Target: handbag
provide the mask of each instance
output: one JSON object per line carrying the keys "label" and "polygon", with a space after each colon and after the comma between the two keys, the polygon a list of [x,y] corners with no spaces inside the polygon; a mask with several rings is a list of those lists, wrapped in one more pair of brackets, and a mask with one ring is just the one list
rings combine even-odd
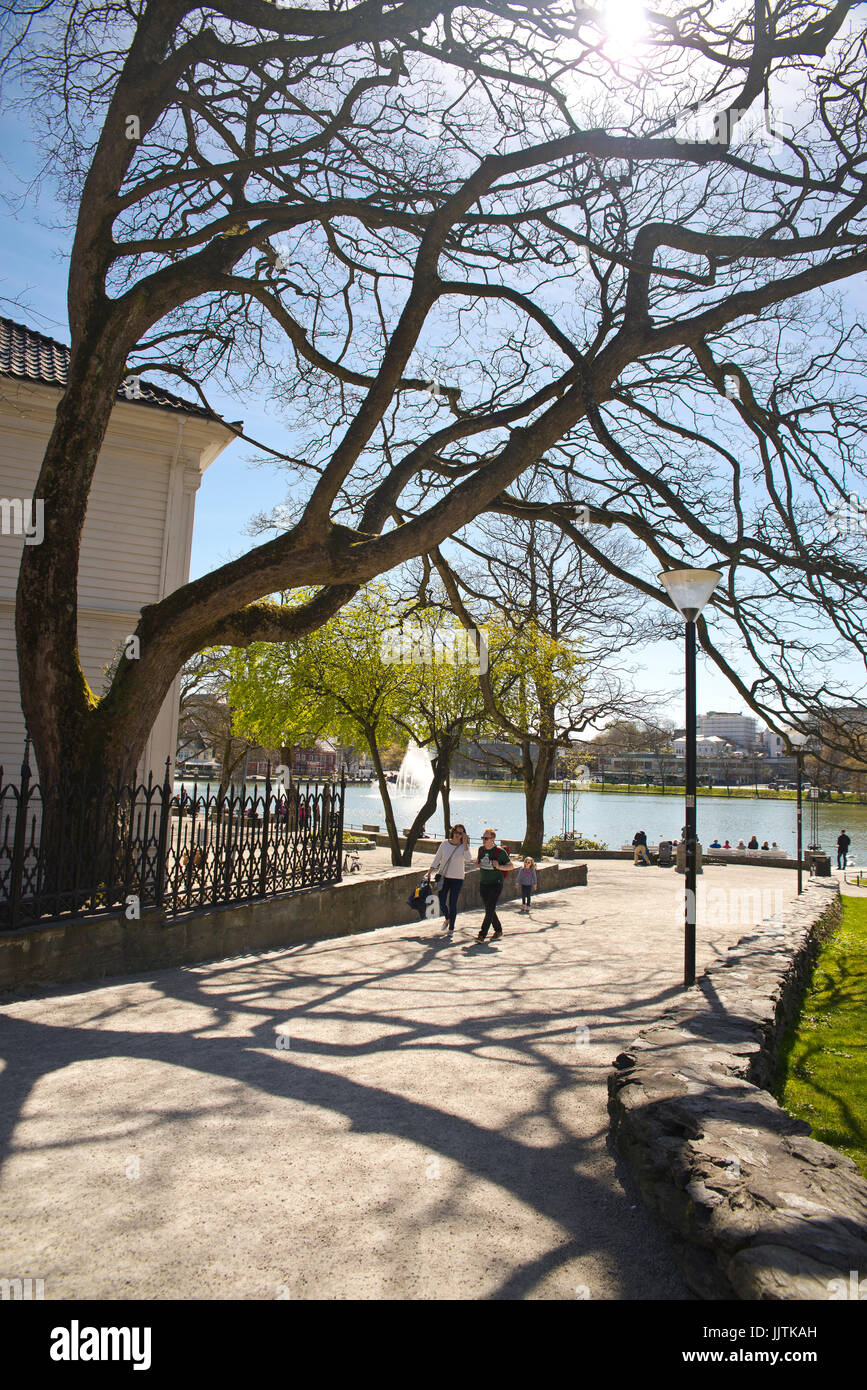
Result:
{"label": "handbag", "polygon": [[432,917],[436,915],[437,907],[437,899],[432,890],[429,880],[425,877],[417,886],[408,900],[407,905],[419,913],[420,917]]}

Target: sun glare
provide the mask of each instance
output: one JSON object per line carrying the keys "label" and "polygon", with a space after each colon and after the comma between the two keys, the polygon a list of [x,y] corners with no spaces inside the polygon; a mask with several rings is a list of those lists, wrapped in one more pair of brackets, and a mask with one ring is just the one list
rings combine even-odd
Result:
{"label": "sun glare", "polygon": [[638,0],[608,0],[604,8],[604,26],[606,34],[605,50],[609,57],[616,61],[633,58],[640,43],[647,36],[648,26],[644,5]]}

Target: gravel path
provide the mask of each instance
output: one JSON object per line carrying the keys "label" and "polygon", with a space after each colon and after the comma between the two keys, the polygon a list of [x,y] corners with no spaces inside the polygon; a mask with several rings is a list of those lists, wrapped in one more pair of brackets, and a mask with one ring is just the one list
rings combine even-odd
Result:
{"label": "gravel path", "polygon": [[[494,945],[472,945],[480,914],[461,916],[453,944],[428,922],[83,988],[78,986],[0,1005],[0,1245],[4,1277],[44,1277],[46,1298],[688,1299],[662,1234],[649,1219],[607,1144],[606,1076],[613,1057],[680,992],[683,878],[621,862],[600,860],[590,866],[590,885],[541,896],[527,917],[513,904],[501,910],[506,935]],[[700,881],[699,969],[796,891],[793,872],[711,866]]]}

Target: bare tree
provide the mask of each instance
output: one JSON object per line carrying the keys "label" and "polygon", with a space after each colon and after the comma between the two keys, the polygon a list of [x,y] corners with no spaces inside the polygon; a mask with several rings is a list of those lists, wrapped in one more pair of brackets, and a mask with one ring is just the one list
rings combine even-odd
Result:
{"label": "bare tree", "polygon": [[[544,839],[544,810],[559,751],[570,748],[575,738],[611,716],[646,710],[651,696],[628,693],[625,679],[633,673],[624,661],[627,649],[655,634],[653,621],[646,621],[633,591],[575,548],[559,529],[533,519],[508,521],[489,519],[478,526],[476,539],[461,538],[461,547],[468,555],[471,567],[459,574],[436,551],[432,558],[453,608],[469,628],[494,622],[500,633],[491,637],[491,668],[480,674],[479,683],[490,723],[513,741],[512,751],[485,750],[484,760],[501,764],[523,781],[527,816],[521,852],[539,857]],[[609,552],[623,546],[606,538],[601,542]]]}
{"label": "bare tree", "polygon": [[233,727],[233,710],[227,695],[229,673],[220,650],[210,650],[196,654],[184,667],[181,676],[178,731],[179,737],[197,737],[207,746],[212,747],[221,769],[220,793],[226,792],[235,772],[242,766],[252,745],[250,739],[236,733]]}
{"label": "bare tree", "polygon": [[[527,517],[527,503],[508,489],[531,469],[548,489],[530,505],[605,565],[586,532],[574,528],[577,507],[636,536],[656,566],[716,560],[728,571],[715,612],[740,631],[760,674],[738,690],[771,723],[770,703],[801,719],[803,670],[819,622],[831,633],[823,646],[863,662],[863,536],[829,538],[826,515],[851,488],[864,409],[854,373],[860,337],[831,291],[867,267],[861,152],[866,64],[857,6],[762,1],[722,22],[705,3],[649,9],[646,33],[627,64],[613,50],[603,11],[550,0],[529,7],[509,0],[332,1],[325,9],[243,0],[45,0],[7,4],[6,70],[44,126],[46,167],[67,192],[75,226],[69,277],[70,372],[36,486],[45,508],[45,542],[23,550],[16,618],[23,703],[41,772],[129,773],[177,670],[202,647],[287,639],[316,628],[368,579],[440,544],[486,509]],[[303,444],[283,461],[292,471],[289,512],[273,538],[141,611],[139,659],[124,658],[101,701],[90,692],[78,661],[75,604],[80,541],[96,459],[124,376],[149,369],[190,381],[258,379],[269,362]],[[638,592],[665,603],[648,565],[621,570]],[[852,694],[826,661],[813,700]],[[711,623],[702,624],[702,643],[725,671]],[[316,591],[293,604],[269,597],[305,586]],[[768,114],[777,94],[786,112],[778,127]]]}

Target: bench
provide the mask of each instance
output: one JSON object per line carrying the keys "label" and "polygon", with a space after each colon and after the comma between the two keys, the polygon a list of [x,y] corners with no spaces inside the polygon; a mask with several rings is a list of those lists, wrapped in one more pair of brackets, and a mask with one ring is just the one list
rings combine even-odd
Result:
{"label": "bench", "polygon": [[735,856],[743,860],[769,858],[779,859],[788,857],[788,852],[779,848],[764,850],[755,850],[731,848],[716,848],[709,846],[704,850],[705,856],[710,855],[727,858]]}

